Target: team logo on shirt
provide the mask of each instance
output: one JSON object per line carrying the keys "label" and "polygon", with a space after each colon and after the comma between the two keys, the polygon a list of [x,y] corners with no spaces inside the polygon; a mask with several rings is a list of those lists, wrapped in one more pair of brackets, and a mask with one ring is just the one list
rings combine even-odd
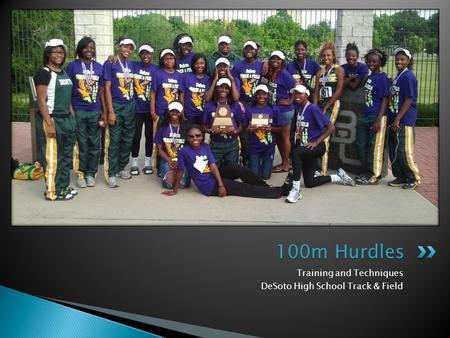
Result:
{"label": "team logo on shirt", "polygon": [[207,155],[203,155],[197,156],[196,154],[196,160],[194,164],[192,165],[201,173],[207,173],[211,172],[210,165],[209,167]]}
{"label": "team logo on shirt", "polygon": [[119,82],[118,90],[119,89],[125,99],[128,100],[132,99],[134,94],[133,89],[132,82],[132,78],[126,79],[124,74],[122,73],[117,73],[117,77]]}
{"label": "team logo on shirt", "polygon": [[140,99],[147,102],[149,101],[150,94],[150,90],[152,77],[144,75],[138,74],[137,73],[134,77],[134,88],[139,99]]}
{"label": "team logo on shirt", "polygon": [[256,79],[242,78],[242,88],[244,91],[245,95],[249,96],[247,97],[252,97],[253,94],[253,90]]}
{"label": "team logo on shirt", "polygon": [[98,82],[99,76],[97,75],[93,75],[91,79],[87,82],[86,80],[86,76],[84,75],[76,75],[76,79],[78,82],[78,87],[77,89],[80,94],[82,97],[83,101],[85,101],[89,103],[96,103],[97,99],[98,87]]}
{"label": "team logo on shirt", "polygon": [[255,134],[258,138],[259,141],[264,144],[267,145],[271,143],[272,143],[272,133],[270,132],[266,132],[262,130],[257,130],[255,133]]}
{"label": "team logo on shirt", "polygon": [[[191,101],[197,110],[202,111],[203,111],[204,99],[204,94],[205,88],[189,87],[189,91],[191,92]],[[195,84],[198,86],[202,85],[200,86],[206,87],[202,84]]]}
{"label": "team logo on shirt", "polygon": [[365,95],[366,106],[368,107],[372,107],[373,105],[373,98],[372,93],[373,87],[372,80],[369,78],[366,83],[364,87]]}

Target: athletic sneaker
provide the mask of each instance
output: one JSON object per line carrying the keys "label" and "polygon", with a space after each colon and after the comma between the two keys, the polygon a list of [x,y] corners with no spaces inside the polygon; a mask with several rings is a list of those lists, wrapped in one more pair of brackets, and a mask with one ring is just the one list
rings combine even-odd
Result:
{"label": "athletic sneaker", "polygon": [[139,168],[136,166],[132,166],[130,170],[130,174],[134,176],[136,176],[140,174],[139,172]]}
{"label": "athletic sneaker", "polygon": [[302,194],[301,194],[300,190],[295,189],[291,189],[288,196],[285,200],[285,202],[291,203],[295,203],[302,198]]}
{"label": "athletic sneaker", "polygon": [[71,194],[73,196],[77,195],[78,193],[79,192],[75,189],[69,186],[70,187],[63,188],[62,191],[63,192]]}
{"label": "athletic sneaker", "polygon": [[94,177],[92,176],[86,176],[87,187],[95,187],[96,182]]}
{"label": "athletic sneaker", "polygon": [[119,172],[119,177],[122,179],[131,179],[131,176],[129,172],[125,170],[123,170]]}
{"label": "athletic sneaker", "polygon": [[378,184],[378,180],[372,181],[364,175],[359,176],[355,177],[355,180],[356,184],[361,185],[376,185]]}
{"label": "athletic sneaker", "polygon": [[355,182],[354,181],[342,168],[338,168],[337,173],[338,176],[343,180],[340,182],[344,185],[355,186]]}
{"label": "athletic sneaker", "polygon": [[[55,200],[53,200],[49,199],[51,198],[45,197],[46,200],[57,201],[65,200],[69,200],[73,199],[73,195],[67,192],[63,191],[61,191]],[[45,193],[44,194],[45,196]]]}
{"label": "athletic sneaker", "polygon": [[394,187],[400,187],[404,186],[406,182],[405,181],[404,179],[399,178],[395,178],[395,179],[389,182],[388,183],[389,186]]}
{"label": "athletic sneaker", "polygon": [[85,188],[87,185],[86,180],[84,178],[78,177],[77,177],[76,181],[76,185],[80,188]]}
{"label": "athletic sneaker", "polygon": [[107,182],[108,187],[113,188],[118,187],[117,180],[118,179],[114,176],[110,176]]}
{"label": "athletic sneaker", "polygon": [[403,189],[412,190],[414,190],[417,186],[418,185],[414,182],[407,182],[409,183],[406,183],[403,185]]}

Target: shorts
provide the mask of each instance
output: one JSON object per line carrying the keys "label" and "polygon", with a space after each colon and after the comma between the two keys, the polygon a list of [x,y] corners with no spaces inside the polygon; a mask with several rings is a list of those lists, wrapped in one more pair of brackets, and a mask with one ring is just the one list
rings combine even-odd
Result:
{"label": "shorts", "polygon": [[[167,162],[161,159],[160,165],[161,181],[163,187],[167,189],[173,189],[173,185],[167,181],[167,175],[169,172],[173,172],[175,176],[176,174],[176,170],[172,170]],[[187,171],[185,170],[179,186],[181,188],[185,188],[189,186],[190,184],[190,177]]]}
{"label": "shorts", "polygon": [[291,125],[292,120],[294,115],[294,109],[291,110],[283,112],[280,112],[280,116],[279,121],[281,126]]}

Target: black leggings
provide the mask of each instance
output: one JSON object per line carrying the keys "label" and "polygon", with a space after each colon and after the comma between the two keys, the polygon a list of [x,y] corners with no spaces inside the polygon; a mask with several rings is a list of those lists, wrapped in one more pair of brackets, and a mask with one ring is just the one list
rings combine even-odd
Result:
{"label": "black leggings", "polygon": [[[234,163],[230,163],[225,165],[220,165],[219,170],[227,195],[231,195],[256,198],[281,198],[281,187],[271,187],[262,179],[247,168]],[[218,196],[218,186],[216,185],[211,194],[213,196]],[[241,178],[242,182],[233,180]]]}
{"label": "black leggings", "polygon": [[145,123],[145,157],[152,157],[153,145],[153,121],[150,113],[136,113],[136,124],[134,137],[132,147],[132,152],[131,150],[132,157],[138,157],[139,155],[140,144],[142,132],[142,127]]}
{"label": "black leggings", "polygon": [[303,176],[305,187],[311,188],[317,186],[327,183],[331,182],[331,176],[322,176],[314,177],[317,166],[316,160],[322,156],[325,152],[326,148],[324,142],[322,142],[316,147],[312,150],[304,146],[296,146],[292,151],[293,177],[294,181],[299,181],[303,171]]}

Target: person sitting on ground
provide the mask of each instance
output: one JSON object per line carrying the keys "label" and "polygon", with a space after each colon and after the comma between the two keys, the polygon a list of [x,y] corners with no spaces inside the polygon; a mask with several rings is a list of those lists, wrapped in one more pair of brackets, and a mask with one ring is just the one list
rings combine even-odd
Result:
{"label": "person sitting on ground", "polygon": [[291,138],[293,145],[292,157],[293,167],[293,186],[288,196],[285,201],[289,203],[294,203],[301,199],[302,195],[300,191],[300,179],[302,172],[305,187],[311,188],[328,183],[333,182],[354,186],[354,182],[350,176],[341,168],[337,169],[337,174],[324,176],[315,176],[316,160],[322,156],[325,152],[325,145],[324,141],[334,130],[334,124],[326,117],[318,106],[309,102],[308,98],[310,94],[309,90],[303,85],[297,85],[293,91],[296,107],[294,116],[295,126],[295,131],[293,139]]}
{"label": "person sitting on ground", "polygon": [[[169,196],[177,195],[179,189],[181,180],[184,174],[184,170],[188,171],[199,191],[206,196],[215,196],[224,197],[228,195],[257,198],[271,198],[275,199],[287,196],[290,186],[286,181],[281,187],[271,187],[263,180],[247,168],[233,163],[217,167],[214,156],[211,151],[208,145],[203,142],[203,135],[199,125],[193,125],[187,129],[187,140],[188,144],[179,151],[178,156],[178,164],[175,183],[173,190],[163,191],[162,194]],[[234,181],[241,178],[242,182]]]}

